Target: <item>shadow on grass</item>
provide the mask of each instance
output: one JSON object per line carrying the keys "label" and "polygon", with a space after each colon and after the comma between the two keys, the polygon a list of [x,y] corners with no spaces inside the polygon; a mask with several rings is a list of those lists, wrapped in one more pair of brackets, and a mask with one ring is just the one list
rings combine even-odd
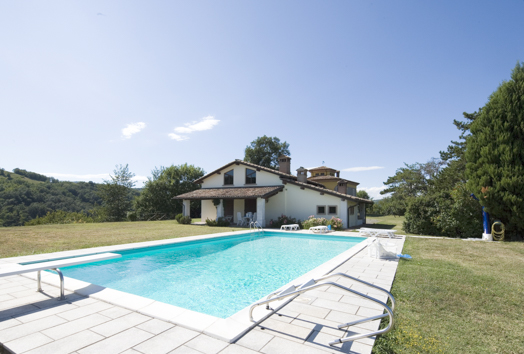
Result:
{"label": "shadow on grass", "polygon": [[362,227],[365,227],[379,229],[392,229],[397,226],[393,224],[367,224]]}

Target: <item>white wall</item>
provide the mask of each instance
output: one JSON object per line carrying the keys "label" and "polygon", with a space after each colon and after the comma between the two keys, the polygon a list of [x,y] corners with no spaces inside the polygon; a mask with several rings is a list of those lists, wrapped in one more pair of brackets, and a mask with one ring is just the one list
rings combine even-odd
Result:
{"label": "white wall", "polygon": [[234,222],[237,223],[238,223],[237,213],[240,212],[242,217],[245,213],[244,212],[244,199],[235,199],[234,202]]}
{"label": "white wall", "polygon": [[282,183],[278,175],[261,170],[256,172],[256,178],[257,182],[255,186],[251,184],[247,185],[246,186],[245,181],[246,167],[255,170],[255,168],[251,168],[242,164],[238,165],[234,164],[221,170],[221,174],[214,174],[205,179],[203,185],[202,183],[202,188],[219,188],[224,187],[224,174],[229,171],[233,169],[234,171],[234,185],[229,185],[225,187],[261,186],[274,185],[278,185],[282,184]]}
{"label": "white wall", "polygon": [[202,200],[201,203],[201,217],[202,221],[206,221],[207,217],[211,220],[215,220],[216,218],[216,212],[217,212],[216,208],[213,203],[212,200]]}

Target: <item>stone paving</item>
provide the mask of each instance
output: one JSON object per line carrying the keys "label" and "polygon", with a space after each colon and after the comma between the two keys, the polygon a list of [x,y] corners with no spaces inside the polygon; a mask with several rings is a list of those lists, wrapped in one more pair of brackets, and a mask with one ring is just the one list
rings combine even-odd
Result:
{"label": "stone paving", "polygon": [[[367,338],[330,347],[327,343],[335,339],[347,336],[348,332],[337,329],[337,325],[361,318],[380,314],[384,311],[374,303],[332,286],[310,291],[298,297],[250,331],[234,343],[228,343],[201,333],[109,303],[66,291],[66,300],[58,301],[59,289],[50,285],[43,284],[43,293],[36,292],[36,281],[25,276],[0,277],[0,341],[6,353],[48,353],[52,354],[69,353],[145,353],[201,354],[298,353],[304,354],[347,353],[371,353],[374,338]],[[368,257],[366,247],[332,272],[345,273],[390,290],[398,264],[398,260],[379,260]],[[342,277],[331,279],[342,285],[369,295],[386,302],[386,295]],[[350,334],[376,330],[380,324],[378,320],[350,328]],[[391,241],[396,242],[398,253],[402,250],[405,238],[399,237]]]}

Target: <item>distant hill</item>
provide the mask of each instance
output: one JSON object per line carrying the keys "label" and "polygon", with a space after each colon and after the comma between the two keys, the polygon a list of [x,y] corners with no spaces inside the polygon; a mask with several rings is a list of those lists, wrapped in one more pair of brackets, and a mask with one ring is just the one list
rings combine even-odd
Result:
{"label": "distant hill", "polygon": [[93,182],[62,182],[52,177],[48,177],[37,173],[17,168],[10,172],[0,168],[0,226],[21,226],[27,221],[37,217],[46,215],[49,211],[61,210],[73,212],[86,212],[101,204],[101,200],[97,193],[98,185]]}

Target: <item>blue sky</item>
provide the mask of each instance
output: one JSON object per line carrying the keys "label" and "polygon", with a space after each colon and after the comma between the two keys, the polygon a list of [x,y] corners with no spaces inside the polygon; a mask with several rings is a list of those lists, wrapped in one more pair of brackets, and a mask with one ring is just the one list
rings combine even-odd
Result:
{"label": "blue sky", "polygon": [[324,165],[342,170],[341,176],[357,182],[376,199],[384,181],[405,163],[426,162],[459,136],[451,121],[480,108],[502,81],[507,80],[517,61],[524,60],[524,1],[245,1],[5,1],[0,3],[0,138],[3,148],[0,157],[0,167],[10,170],[18,167],[66,180],[103,181],[117,164],[127,164],[140,181],[151,175],[152,168],[189,163],[211,171],[234,159],[243,158],[245,146],[261,135],[275,136],[290,144],[293,169]]}

